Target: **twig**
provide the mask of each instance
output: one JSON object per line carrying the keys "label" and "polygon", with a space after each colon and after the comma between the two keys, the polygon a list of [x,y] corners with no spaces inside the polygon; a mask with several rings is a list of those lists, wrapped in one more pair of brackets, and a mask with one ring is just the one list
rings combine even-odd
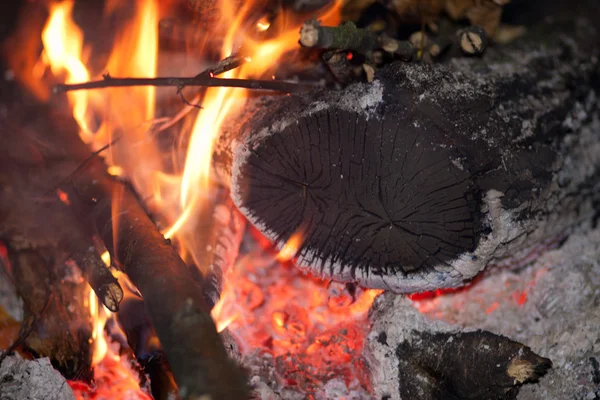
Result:
{"label": "twig", "polygon": [[243,57],[238,54],[233,54],[218,62],[218,64],[213,68],[209,68],[195,76],[195,78],[208,77],[213,77],[219,75],[228,71],[236,68],[242,65],[246,61]]}
{"label": "twig", "polygon": [[376,35],[369,30],[357,28],[355,24],[349,21],[337,27],[325,26],[321,26],[319,22],[315,20],[311,20],[304,23],[301,29],[300,38],[300,44],[305,47],[356,51],[361,54],[366,55],[380,47]]}
{"label": "twig", "polygon": [[243,88],[255,90],[266,90],[283,92],[288,93],[300,92],[310,90],[311,86],[283,81],[269,80],[237,79],[225,79],[202,75],[191,78],[166,77],[154,78],[114,78],[106,75],[103,80],[99,80],[76,84],[63,84],[55,86],[53,91],[55,94],[78,90],[101,89],[115,87],[147,86],[166,87],[173,87],[182,88],[186,86],[221,87],[226,87]]}
{"label": "twig", "polygon": [[349,21],[336,27],[330,26],[321,26],[318,21],[313,20],[305,22],[301,30],[300,37],[300,44],[305,47],[338,50],[353,51],[366,56],[370,57],[373,51],[380,49],[406,60],[410,59],[414,52],[414,47],[410,42],[397,40],[384,35],[377,36],[375,33],[367,29],[359,28],[353,23]]}

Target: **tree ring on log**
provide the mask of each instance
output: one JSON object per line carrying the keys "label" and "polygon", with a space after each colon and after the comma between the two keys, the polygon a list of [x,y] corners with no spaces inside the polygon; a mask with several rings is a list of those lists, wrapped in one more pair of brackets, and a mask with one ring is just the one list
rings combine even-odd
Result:
{"label": "tree ring on log", "polygon": [[399,276],[403,279],[412,274],[426,275],[452,269],[451,262],[464,253],[473,251],[478,242],[479,220],[478,206],[480,198],[469,173],[454,162],[459,157],[451,146],[439,145],[445,142],[440,132],[422,126],[423,115],[412,114],[394,105],[390,105],[369,117],[356,111],[327,108],[302,117],[276,134],[268,135],[241,148],[243,161],[235,173],[238,204],[249,218],[272,240],[282,245],[296,233],[302,234],[302,244],[297,253],[299,266],[316,275],[345,280],[358,280],[371,286],[384,277]]}
{"label": "tree ring on log", "polygon": [[594,125],[600,105],[596,95],[599,82],[597,51],[599,46],[592,23],[580,25],[565,21],[565,30],[580,47],[576,49],[564,45],[564,38],[552,24],[541,23],[531,38],[512,45],[488,49],[482,58],[455,60],[447,65],[391,64],[379,70],[372,84],[356,83],[340,91],[323,90],[263,101],[235,134],[231,131],[220,141],[216,153],[221,175],[231,176],[231,192],[235,205],[258,229],[281,248],[296,233],[303,238],[296,262],[300,268],[317,275],[400,292],[413,292],[459,286],[476,275],[489,263],[522,265],[552,243],[559,243],[577,224],[593,219],[600,192],[600,130]]}

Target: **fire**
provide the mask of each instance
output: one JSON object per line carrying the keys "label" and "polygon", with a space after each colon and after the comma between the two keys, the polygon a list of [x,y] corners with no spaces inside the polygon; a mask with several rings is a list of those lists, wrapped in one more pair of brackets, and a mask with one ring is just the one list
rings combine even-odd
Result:
{"label": "fire", "polygon": [[104,326],[111,313],[100,304],[94,292],[89,287],[89,305],[90,315],[93,321],[93,327],[91,343],[94,345],[94,350],[93,355],[92,366],[98,365],[103,360],[107,353],[107,344],[104,335]]}
{"label": "fire", "polygon": [[212,312],[217,322],[227,323],[229,331],[237,338],[242,354],[250,357],[257,352],[270,354],[282,363],[275,362],[289,385],[302,385],[308,393],[319,388],[328,377],[343,377],[348,382],[357,379],[364,387],[369,386],[362,378],[364,371],[360,354],[368,326],[366,320],[368,311],[374,300],[383,290],[364,289],[353,285],[334,282],[324,282],[316,278],[306,276],[293,266],[277,262],[276,255],[257,246],[256,250],[242,258],[225,277],[225,285],[221,300]]}
{"label": "fire", "polygon": [[296,256],[302,245],[303,241],[303,235],[302,231],[298,231],[293,234],[283,246],[279,252],[276,257],[278,261],[288,261],[292,259]]}
{"label": "fire", "polygon": [[[71,17],[71,12],[75,1],[65,1],[63,2],[50,4],[50,16],[42,34],[42,39],[48,63],[53,73],[57,76],[65,74],[65,83],[74,83],[88,81],[90,76],[82,60],[83,42],[83,34],[79,28],[73,21]],[[68,93],[68,98],[73,110],[74,117],[86,135],[85,139],[89,139],[88,134],[90,129],[86,121],[86,114],[88,106],[88,93],[84,91]]]}
{"label": "fire", "polygon": [[[205,205],[203,201],[210,186],[211,161],[214,144],[220,132],[224,121],[229,114],[243,106],[248,96],[248,90],[235,88],[210,88],[206,92],[203,102],[192,131],[181,183],[180,202],[182,213],[167,234],[170,236],[177,233],[185,226],[189,227],[188,221],[198,214],[200,209]],[[221,53],[222,59],[234,54],[234,43],[237,36],[241,35],[246,63],[238,69],[226,72],[222,78],[238,78],[261,77],[274,67],[281,56],[292,49],[298,47],[298,33],[301,25],[289,26],[273,39],[261,42],[252,39],[250,35],[244,31],[243,24],[249,17],[252,10],[252,2],[246,2],[236,15],[226,1],[221,3],[221,20],[218,25],[228,27]],[[339,22],[340,1],[336,1],[334,5],[322,18],[324,22],[330,24]],[[256,27],[265,32],[272,25],[263,18],[258,21]],[[194,244],[184,239],[187,249],[194,253]]]}
{"label": "fire", "polygon": [[[141,196],[169,227],[163,232],[166,238],[176,238],[184,254],[196,259],[195,253],[207,244],[195,241],[195,229],[200,214],[210,206],[211,184],[211,159],[215,142],[227,118],[241,109],[250,95],[248,90],[236,88],[208,88],[192,102],[202,99],[201,109],[188,107],[161,127],[170,126],[193,112],[198,112],[189,132],[183,129],[178,142],[187,144],[187,149],[177,148],[171,160],[158,145],[155,136],[149,133],[151,124],[158,117],[156,107],[157,93],[154,87],[136,87],[124,89],[115,88],[102,91],[80,91],[68,93],[68,100],[80,129],[81,138],[95,150],[111,144],[105,155],[110,174],[130,180]],[[278,263],[292,259],[300,249],[304,240],[302,230],[297,230],[276,255],[259,250],[240,261],[226,277],[222,298],[212,311],[219,331],[229,328],[240,341],[244,353],[256,347],[277,357],[288,354],[318,375],[321,369],[363,382],[359,356],[366,329],[366,315],[379,290],[372,290],[331,282],[327,283],[301,275],[296,269]],[[159,16],[158,0],[135,0],[133,16],[116,34],[113,48],[103,71],[91,71],[86,67],[83,34],[71,18],[73,0],[49,4],[50,15],[42,35],[44,50],[40,63],[51,70],[55,77],[67,83],[77,83],[99,78],[105,73],[121,77],[155,77],[157,73],[159,48],[158,36]],[[218,2],[220,10],[214,36],[223,36],[221,59],[235,54],[245,60],[241,67],[222,74],[220,78],[272,78],[280,58],[292,49],[297,49],[300,23],[291,23],[287,15],[280,15],[274,20],[264,16],[256,20],[255,2],[242,2],[238,10],[228,2]],[[90,291],[90,315],[94,322],[94,363],[100,381],[107,377],[106,367],[117,372],[124,361],[105,338],[104,326],[111,313],[99,305],[94,293]],[[342,0],[338,0],[320,19],[327,25],[338,24]],[[104,16],[111,17],[127,6],[117,0],[108,0],[105,4]],[[125,388],[140,388],[129,370],[120,375]],[[110,255],[106,251],[101,258],[110,266]],[[118,210],[113,207],[113,222],[118,224]],[[200,54],[205,49],[193,49]]]}

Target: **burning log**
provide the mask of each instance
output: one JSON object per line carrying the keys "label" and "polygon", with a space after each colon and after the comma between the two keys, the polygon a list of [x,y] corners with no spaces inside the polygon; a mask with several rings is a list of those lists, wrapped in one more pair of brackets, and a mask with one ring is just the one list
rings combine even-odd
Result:
{"label": "burning log", "polygon": [[49,357],[55,367],[68,379],[91,380],[92,351],[89,345],[92,339],[92,329],[89,311],[83,304],[88,297],[89,290],[83,281],[73,276],[73,269],[66,265],[61,265],[35,251],[25,250],[17,252],[10,250],[9,254],[13,268],[14,279],[18,291],[24,301],[26,319],[31,324],[28,334],[24,335],[25,348],[42,357]]}
{"label": "burning log", "polygon": [[4,82],[0,91],[5,109],[0,122],[0,137],[4,144],[0,151],[0,235],[8,250],[12,280],[25,306],[25,321],[33,321],[22,347],[41,357],[47,357],[68,378],[89,380],[91,376],[92,352],[90,348],[92,337],[92,323],[88,306],[89,290],[76,266],[68,261],[70,251],[61,245],[60,241],[79,231],[80,227],[53,192],[49,192],[49,182],[56,182],[65,171],[76,168],[78,162],[63,155],[72,148],[68,141],[53,146],[46,134],[46,126],[37,119],[32,119],[31,115],[44,111],[43,107],[23,107],[23,102],[14,101],[15,94],[14,87]]}
{"label": "burning log", "polygon": [[591,56],[600,50],[595,24],[579,19],[577,24],[564,21],[532,27],[529,36],[512,45],[488,49],[482,59],[458,59],[446,65],[430,66],[398,63],[381,70],[372,84],[355,84],[342,91],[324,91],[268,101],[249,119],[229,149],[225,137],[214,155],[222,174],[231,172],[232,199],[253,224],[281,248],[293,237],[303,237],[297,253],[297,266],[310,273],[343,281],[357,281],[366,286],[408,292],[459,286],[479,273],[488,263],[516,255],[545,238],[564,236],[580,221],[594,217],[593,202],[598,198],[600,157],[592,145],[600,140],[600,132],[580,130],[581,124],[597,114],[598,60]]}
{"label": "burning log", "polygon": [[144,298],[144,304],[166,355],[183,398],[195,398],[202,395],[208,395],[214,398],[243,398],[246,394],[246,385],[244,375],[228,357],[205,302],[201,286],[197,284],[188,268],[176,251],[157,229],[136,197],[126,185],[113,179],[106,171],[106,167],[100,159],[94,158],[88,164],[82,174],[74,176],[72,182],[72,192],[77,196],[80,210],[89,212],[104,242],[117,263],[137,287]]}
{"label": "burning log", "polygon": [[481,330],[465,331],[441,322],[430,321],[416,310],[407,299],[397,296],[382,296],[376,300],[370,317],[374,324],[363,353],[370,367],[375,398],[404,399],[418,398],[427,400],[444,398],[471,399],[516,399],[520,385],[536,381],[553,365],[549,359],[536,355],[526,346],[502,336]]}
{"label": "burning log", "polygon": [[[243,398],[246,385],[243,374],[228,357],[205,303],[203,289],[193,278],[189,269],[156,228],[131,190],[107,174],[105,164],[96,156],[89,160],[90,152],[79,138],[71,116],[55,113],[35,102],[28,102],[26,96],[17,108],[15,102],[8,102],[12,110],[3,113],[0,134],[6,144],[0,151],[2,188],[0,199],[0,237],[16,252],[45,249],[51,259],[59,257],[60,242],[77,232],[89,232],[84,227],[93,226],[111,253],[112,259],[127,273],[144,297],[144,303],[184,398],[205,394],[218,398]],[[76,331],[70,336],[65,336],[66,317],[58,307],[53,326],[39,325],[46,327],[46,334],[72,351],[61,358],[68,367],[65,376],[74,378],[78,373],[91,371],[91,353],[89,341],[91,334],[91,321],[77,291],[71,291],[70,284],[62,284],[60,275],[46,268],[46,263],[26,275],[20,265],[14,264],[13,274],[21,273],[37,284],[19,291],[26,298],[37,293],[54,293],[50,306],[62,299],[71,300],[64,306],[71,305],[74,313],[83,314],[90,334],[82,341]],[[23,92],[5,82],[2,96],[24,96]],[[65,200],[71,205],[67,207],[55,195],[59,181]],[[55,312],[49,308],[42,317],[48,318]],[[37,354],[48,356],[56,363],[53,355],[41,351]],[[74,248],[65,248],[63,252],[74,255]],[[113,205],[119,218],[112,220]],[[113,203],[112,193],[122,193]],[[113,243],[113,227],[118,235]],[[80,274],[77,283],[84,286]],[[78,362],[85,355],[86,363]],[[61,283],[57,287],[47,282]]]}

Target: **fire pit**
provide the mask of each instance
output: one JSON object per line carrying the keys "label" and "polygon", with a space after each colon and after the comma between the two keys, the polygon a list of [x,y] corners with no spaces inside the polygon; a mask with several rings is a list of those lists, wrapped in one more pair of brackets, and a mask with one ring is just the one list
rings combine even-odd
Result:
{"label": "fire pit", "polygon": [[0,182],[0,398],[244,399],[493,399],[600,398],[600,261],[600,232],[596,226],[600,201],[600,124],[597,8],[591,0],[569,7],[560,1],[354,1],[215,2],[142,0],[89,2],[48,0],[11,4],[2,27],[4,78],[0,85]]}

